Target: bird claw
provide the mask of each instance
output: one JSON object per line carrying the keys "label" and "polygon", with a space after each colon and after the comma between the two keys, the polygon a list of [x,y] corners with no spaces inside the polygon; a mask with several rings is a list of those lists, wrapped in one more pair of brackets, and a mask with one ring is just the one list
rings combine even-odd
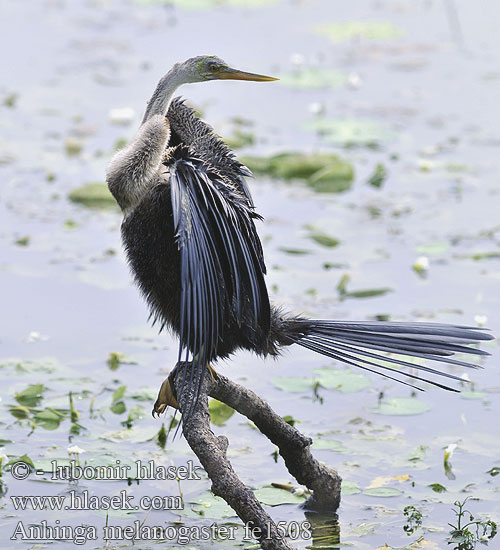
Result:
{"label": "bird claw", "polygon": [[160,388],[157,398],[153,407],[152,414],[153,418],[155,417],[155,413],[158,417],[165,412],[168,406],[178,409],[179,407],[175,394],[174,389],[174,378],[171,373],[163,382]]}
{"label": "bird claw", "polygon": [[[170,373],[168,377],[163,382],[160,388],[157,398],[153,407],[152,413],[153,419],[157,415],[158,417],[165,412],[168,406],[179,409],[178,403],[175,390],[175,376],[182,363],[179,363]],[[209,363],[207,366],[207,370],[213,382],[218,381],[218,373]]]}

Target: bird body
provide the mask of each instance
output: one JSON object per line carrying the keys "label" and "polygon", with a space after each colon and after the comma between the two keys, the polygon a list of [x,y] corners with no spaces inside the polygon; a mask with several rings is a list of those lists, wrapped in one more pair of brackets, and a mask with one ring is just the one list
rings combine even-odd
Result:
{"label": "bird body", "polygon": [[[492,338],[479,328],[428,323],[364,322],[311,320],[285,312],[270,303],[265,282],[266,271],[261,243],[254,223],[261,218],[256,212],[245,178],[251,175],[210,127],[198,118],[193,110],[172,94],[182,83],[217,79],[229,79],[267,81],[275,79],[231,69],[217,57],[201,56],[176,65],[160,81],[148,105],[141,127],[132,142],[113,157],[107,172],[107,184],[123,211],[122,236],[131,269],[142,293],[149,305],[153,321],[169,328],[180,337],[178,364],[184,384],[195,385],[199,392],[201,375],[210,363],[229,356],[238,349],[247,349],[263,356],[278,355],[283,348],[295,343],[334,359],[407,383],[397,378],[401,366],[409,366],[425,372],[459,380],[457,376],[423,365],[416,365],[391,354],[415,357],[465,366],[476,366],[450,357],[456,352],[485,355],[484,351],[462,345]],[[156,402],[155,412],[164,411],[165,403]],[[451,388],[433,380],[424,380],[447,389]],[[406,373],[412,379],[423,380],[416,373]]]}

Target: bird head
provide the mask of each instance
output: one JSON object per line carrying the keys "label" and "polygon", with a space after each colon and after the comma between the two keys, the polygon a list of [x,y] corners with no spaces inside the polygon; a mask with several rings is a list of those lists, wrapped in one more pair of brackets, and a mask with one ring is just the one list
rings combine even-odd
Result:
{"label": "bird head", "polygon": [[181,64],[180,68],[184,74],[187,82],[200,82],[212,80],[241,80],[262,82],[269,81],[274,81],[279,79],[273,77],[246,72],[229,67],[223,60],[215,56],[199,56],[189,59]]}

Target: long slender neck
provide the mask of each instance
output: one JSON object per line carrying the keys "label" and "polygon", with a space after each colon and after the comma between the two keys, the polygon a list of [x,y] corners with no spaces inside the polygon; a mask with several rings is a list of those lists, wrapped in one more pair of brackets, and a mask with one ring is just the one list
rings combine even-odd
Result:
{"label": "long slender neck", "polygon": [[153,116],[158,114],[165,116],[177,88],[190,81],[186,79],[186,73],[180,64],[176,64],[168,73],[161,78],[148,104],[141,124],[143,124]]}

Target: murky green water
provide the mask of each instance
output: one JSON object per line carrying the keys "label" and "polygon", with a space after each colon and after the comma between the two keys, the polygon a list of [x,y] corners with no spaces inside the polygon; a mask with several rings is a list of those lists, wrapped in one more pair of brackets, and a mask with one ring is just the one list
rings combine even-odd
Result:
{"label": "murky green water", "polygon": [[[176,341],[148,327],[146,308],[132,285],[119,241],[120,214],[116,209],[90,209],[66,199],[70,191],[90,182],[103,182],[104,167],[118,142],[131,138],[157,80],[174,62],[207,52],[243,69],[282,76],[282,82],[272,84],[222,82],[185,86],[181,93],[200,109],[221,135],[251,144],[238,151],[241,155],[323,151],[336,154],[355,168],[351,189],[338,194],[315,193],[314,186],[259,177],[250,183],[257,207],[267,220],[258,228],[264,242],[273,299],[296,311],[317,317],[363,319],[389,315],[402,320],[430,319],[465,324],[484,322],[500,335],[499,100],[498,11],[494,2],[363,1],[350,4],[333,0],[175,0],[172,4],[154,0],[119,1],[3,0],[0,19],[0,451],[10,459],[27,454],[36,467],[46,471],[55,458],[62,464],[69,459],[68,446],[85,450],[80,454],[81,465],[116,465],[152,460],[158,465],[184,465],[194,458],[182,438],[162,448],[156,436],[169,419],[154,420],[149,415],[158,387],[176,359]],[[379,547],[446,548],[453,501],[470,496],[469,508],[484,518],[500,519],[500,440],[498,433],[500,376],[495,342],[484,370],[468,372],[472,383],[461,396],[431,389],[414,397],[410,389],[375,377],[364,378],[330,369],[344,368],[298,348],[290,350],[277,364],[241,353],[218,369],[265,397],[281,415],[292,415],[298,427],[317,441],[315,456],[338,469],[346,482],[338,526],[326,529],[327,535],[340,530],[340,543],[361,550]],[[180,519],[186,528],[237,521],[206,495],[211,483],[203,479],[181,481],[185,511],[15,510],[11,495],[68,495],[73,490],[98,496],[126,493],[141,496],[179,496],[177,481],[51,481],[48,474],[16,480],[4,470],[0,497],[1,548],[73,548],[72,542],[8,541],[20,520],[24,525],[171,525]],[[282,462],[272,457],[275,449],[241,417],[233,415],[216,431],[230,437],[229,457],[242,479],[253,488],[291,481]],[[301,523],[309,519],[297,504],[274,505],[269,511],[275,520]],[[408,537],[404,531],[403,507],[415,505],[423,513],[422,528]],[[191,542],[188,548],[249,547],[253,542]],[[323,538],[326,530],[316,527],[314,547],[337,548],[336,536]],[[122,548],[133,542],[87,541],[86,548]],[[135,548],[178,548],[178,543],[136,541]],[[444,448],[457,444],[449,470],[443,468]],[[283,502],[289,495],[258,493],[264,502]],[[111,352],[124,354],[121,360],[106,364]],[[311,545],[310,540],[294,542],[300,548]],[[69,403],[69,391],[73,392],[73,420]],[[111,109],[128,108],[131,112],[111,113]]]}

